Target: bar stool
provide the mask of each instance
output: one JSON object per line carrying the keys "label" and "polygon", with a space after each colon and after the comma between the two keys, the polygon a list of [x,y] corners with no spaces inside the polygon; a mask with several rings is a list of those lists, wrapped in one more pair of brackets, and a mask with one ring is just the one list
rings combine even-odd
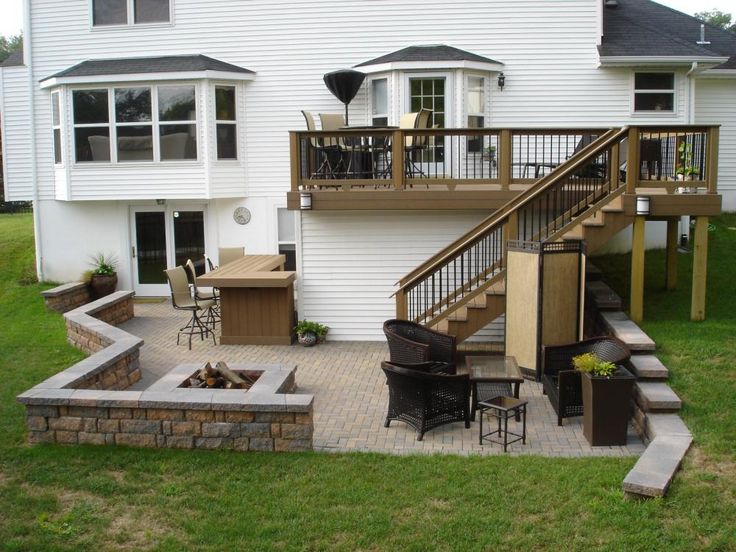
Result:
{"label": "bar stool", "polygon": [[[484,401],[480,401],[477,406],[480,417],[479,438],[479,444],[482,445],[484,440],[491,443],[503,444],[504,452],[507,452],[507,445],[520,441],[525,445],[526,435],[526,414],[528,401],[506,396],[500,396]],[[508,431],[508,421],[511,417],[516,418],[519,414],[522,418],[522,433],[520,434]],[[497,418],[497,429],[484,434],[483,431],[483,419],[485,415],[488,419],[490,423],[491,416]],[[509,441],[509,435],[516,437]],[[497,435],[498,439],[492,438]],[[503,429],[501,423],[503,419]]]}

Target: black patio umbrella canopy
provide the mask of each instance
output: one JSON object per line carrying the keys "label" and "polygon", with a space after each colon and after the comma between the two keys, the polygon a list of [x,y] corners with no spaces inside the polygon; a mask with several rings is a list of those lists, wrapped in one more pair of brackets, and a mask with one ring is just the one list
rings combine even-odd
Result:
{"label": "black patio umbrella canopy", "polygon": [[327,87],[333,95],[345,105],[345,124],[348,125],[348,106],[357,93],[365,78],[365,74],[356,70],[346,69],[331,72],[324,75],[324,81]]}

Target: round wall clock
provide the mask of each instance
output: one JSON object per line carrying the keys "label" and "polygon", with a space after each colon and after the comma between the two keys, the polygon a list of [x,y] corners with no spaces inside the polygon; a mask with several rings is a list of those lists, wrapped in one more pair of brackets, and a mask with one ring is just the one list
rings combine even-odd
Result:
{"label": "round wall clock", "polygon": [[233,215],[234,220],[237,224],[244,225],[248,224],[251,219],[251,213],[246,207],[242,207],[242,206],[235,209]]}

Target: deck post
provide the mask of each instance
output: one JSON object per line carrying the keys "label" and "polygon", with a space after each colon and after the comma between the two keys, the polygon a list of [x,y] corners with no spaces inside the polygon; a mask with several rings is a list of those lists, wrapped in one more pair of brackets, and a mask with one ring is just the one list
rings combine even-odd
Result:
{"label": "deck post", "polygon": [[396,293],[396,318],[402,320],[408,320],[408,309],[407,305],[406,294],[403,289],[399,289]]}
{"label": "deck post", "polygon": [[719,126],[712,126],[708,129],[707,148],[707,160],[706,173],[708,185],[707,192],[713,194],[717,193],[719,142]]}
{"label": "deck post", "polygon": [[501,129],[499,136],[499,144],[500,148],[499,163],[499,179],[502,190],[508,190],[512,177],[512,137],[511,130],[507,129]]}
{"label": "deck post", "polygon": [[290,173],[291,183],[291,191],[299,191],[300,183],[300,165],[299,161],[300,157],[299,146],[299,137],[298,133],[292,131],[289,133],[290,153],[290,157],[291,169]]}
{"label": "deck post", "polygon": [[666,254],[666,290],[671,291],[676,289],[677,283],[678,249],[678,219],[674,218],[668,218],[667,223]]}
{"label": "deck post", "polygon": [[630,317],[632,321],[638,324],[643,320],[644,278],[645,254],[645,234],[646,218],[643,216],[636,216],[634,221],[633,230],[631,261],[631,280],[630,303]]}
{"label": "deck post", "polygon": [[638,185],[640,164],[639,163],[639,129],[636,127],[630,127],[628,134],[627,168],[626,183],[626,193],[630,194],[634,194]]}
{"label": "deck post", "polygon": [[405,141],[404,136],[401,130],[394,130],[392,137],[392,152],[391,156],[392,172],[392,177],[395,189],[400,190],[404,190],[405,166],[405,152],[404,154]]}
{"label": "deck post", "polygon": [[614,143],[611,148],[609,167],[609,189],[612,191],[618,189],[620,182],[620,147],[619,143]]}
{"label": "deck post", "polygon": [[705,319],[706,282],[707,270],[708,229],[709,217],[705,216],[697,216],[695,219],[695,227],[693,249],[693,275],[692,288],[691,311],[691,320],[696,321],[701,321]]}

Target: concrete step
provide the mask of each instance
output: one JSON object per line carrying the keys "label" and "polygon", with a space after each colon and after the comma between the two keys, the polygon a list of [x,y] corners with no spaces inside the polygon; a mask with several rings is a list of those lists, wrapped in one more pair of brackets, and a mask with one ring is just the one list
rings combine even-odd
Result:
{"label": "concrete step", "polygon": [[666,382],[646,381],[637,381],[634,386],[634,396],[635,400],[642,410],[647,413],[656,412],[675,412],[680,410],[682,405],[680,398],[677,395]]}
{"label": "concrete step", "polygon": [[632,352],[653,351],[657,348],[655,342],[621,311],[605,311],[600,313],[602,321],[606,329],[613,335],[625,343],[630,348]]}
{"label": "concrete step", "polygon": [[640,354],[642,355],[633,355],[630,361],[632,372],[636,375],[639,380],[665,380],[670,376],[667,368],[655,355]]}
{"label": "concrete step", "polygon": [[645,425],[645,432],[649,439],[653,440],[658,437],[667,436],[677,436],[692,437],[691,433],[679,415],[672,413],[651,413],[646,416]]}
{"label": "concrete step", "polygon": [[639,459],[632,470],[628,473],[623,482],[623,490],[630,495],[640,497],[660,497],[664,495],[680,465],[692,442],[692,437],[684,436],[668,435],[657,437],[653,440]]}
{"label": "concrete step", "polygon": [[[622,300],[606,283],[601,280],[594,280],[592,281],[586,281],[585,287],[589,300],[594,302],[599,311],[607,310],[620,311],[622,307]],[[589,274],[586,270],[586,280],[589,278]]]}

